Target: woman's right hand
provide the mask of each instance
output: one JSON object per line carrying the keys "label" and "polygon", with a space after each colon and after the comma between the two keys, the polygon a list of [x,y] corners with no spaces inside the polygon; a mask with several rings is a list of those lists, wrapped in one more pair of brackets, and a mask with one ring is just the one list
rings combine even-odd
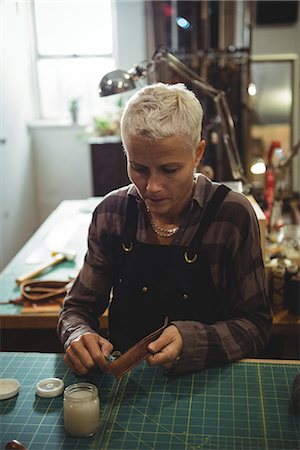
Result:
{"label": "woman's right hand", "polygon": [[113,345],[106,339],[95,333],[88,332],[83,334],[73,341],[66,350],[64,358],[65,364],[74,372],[79,375],[84,375],[97,366],[102,372],[107,372],[109,371],[107,358],[113,349]]}

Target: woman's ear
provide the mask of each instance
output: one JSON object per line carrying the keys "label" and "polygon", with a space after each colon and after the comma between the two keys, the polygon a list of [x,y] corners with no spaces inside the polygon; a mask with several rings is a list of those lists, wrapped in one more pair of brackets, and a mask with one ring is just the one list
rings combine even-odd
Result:
{"label": "woman's ear", "polygon": [[201,140],[198,145],[196,149],[195,156],[195,161],[194,159],[195,167],[195,168],[198,167],[199,164],[203,156],[205,149],[206,144],[205,140]]}

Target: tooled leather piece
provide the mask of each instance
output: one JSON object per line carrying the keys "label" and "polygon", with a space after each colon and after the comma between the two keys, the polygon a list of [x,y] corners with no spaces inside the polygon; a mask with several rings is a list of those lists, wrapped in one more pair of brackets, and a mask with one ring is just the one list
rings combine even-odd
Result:
{"label": "tooled leather piece", "polygon": [[119,379],[129,371],[141,362],[148,356],[151,354],[147,348],[149,344],[158,338],[166,327],[165,325],[152,333],[148,335],[126,351],[126,352],[109,364],[109,367],[112,372],[117,380]]}

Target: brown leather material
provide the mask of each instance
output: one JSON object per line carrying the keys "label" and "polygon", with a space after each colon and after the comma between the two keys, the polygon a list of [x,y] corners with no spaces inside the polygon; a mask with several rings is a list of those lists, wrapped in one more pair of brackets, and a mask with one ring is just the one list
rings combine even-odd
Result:
{"label": "brown leather material", "polygon": [[10,303],[20,305],[23,307],[21,311],[22,314],[44,312],[59,312],[65,296],[69,288],[72,281],[42,280],[26,280],[19,285],[21,296],[13,300],[9,300],[8,302],[2,302],[2,304],[6,304]]}
{"label": "brown leather material", "polygon": [[148,350],[148,345],[159,337],[162,333],[166,326],[165,324],[164,326],[155,331],[147,336],[141,340],[136,344],[126,351],[126,352],[109,364],[110,369],[116,378],[118,380],[129,371],[136,366],[151,354]]}
{"label": "brown leather material", "polygon": [[67,290],[70,284],[70,281],[61,281],[39,280],[34,281],[32,280],[26,280],[20,284],[20,290],[23,298],[28,301],[33,303],[48,302],[65,296]]}

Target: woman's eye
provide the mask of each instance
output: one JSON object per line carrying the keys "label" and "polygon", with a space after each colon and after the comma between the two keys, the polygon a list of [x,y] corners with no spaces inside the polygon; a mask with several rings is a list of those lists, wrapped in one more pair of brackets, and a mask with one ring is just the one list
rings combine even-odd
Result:
{"label": "woman's eye", "polygon": [[163,168],[163,171],[168,174],[170,174],[174,173],[179,169],[175,168]]}
{"label": "woman's eye", "polygon": [[146,167],[138,166],[132,166],[132,169],[137,172],[142,173],[143,173],[147,171],[147,168]]}

